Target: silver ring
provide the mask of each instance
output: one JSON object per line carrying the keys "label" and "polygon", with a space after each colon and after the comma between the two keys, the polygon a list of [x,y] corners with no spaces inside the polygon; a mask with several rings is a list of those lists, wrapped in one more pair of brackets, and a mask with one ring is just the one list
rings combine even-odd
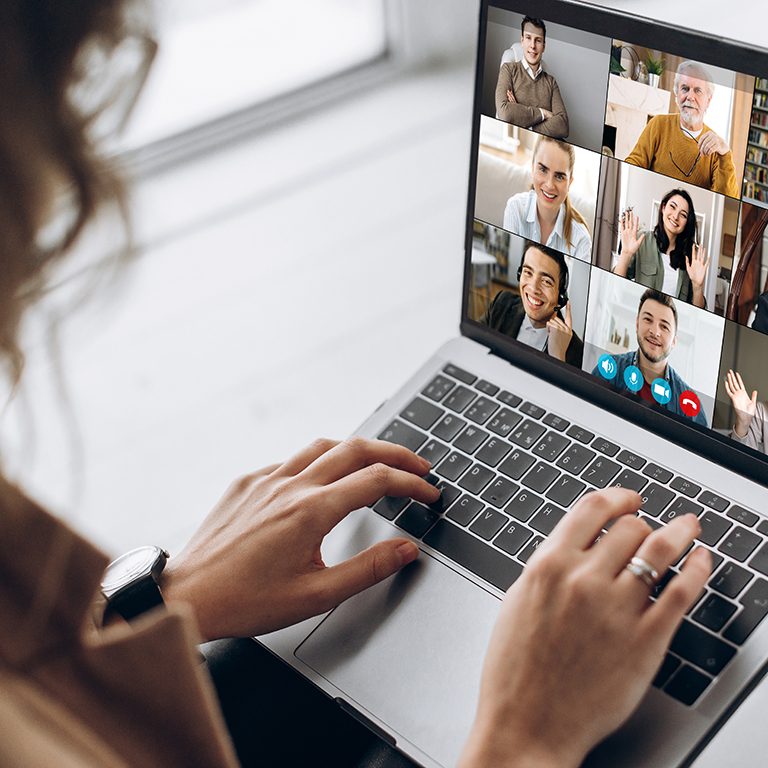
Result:
{"label": "silver ring", "polygon": [[630,562],[626,567],[631,573],[642,581],[650,588],[654,588],[659,577],[658,573],[651,565],[641,558],[637,557],[633,557]]}

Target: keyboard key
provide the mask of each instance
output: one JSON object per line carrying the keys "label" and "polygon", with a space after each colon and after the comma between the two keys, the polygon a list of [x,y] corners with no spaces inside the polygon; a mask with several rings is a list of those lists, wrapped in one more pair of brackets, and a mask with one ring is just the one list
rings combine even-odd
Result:
{"label": "keyboard key", "polygon": [[545,496],[559,505],[568,508],[574,502],[587,487],[583,482],[564,473],[549,490]]}
{"label": "keyboard key", "polygon": [[676,517],[691,513],[698,516],[703,510],[703,507],[686,498],[678,497],[668,508],[660,518],[663,523],[668,523]]}
{"label": "keyboard key", "polygon": [[407,498],[393,497],[383,497],[372,507],[376,512],[387,520],[394,520],[401,511],[410,503],[411,499]]}
{"label": "keyboard key", "polygon": [[619,475],[611,484],[613,487],[624,487],[639,492],[649,482],[641,476],[628,469],[624,469]]}
{"label": "keyboard key", "polygon": [[517,553],[521,548],[532,536],[532,532],[522,525],[513,521],[508,523],[494,540],[495,545],[506,552],[513,555]]}
{"label": "keyboard key", "polygon": [[609,459],[602,457],[597,457],[581,475],[582,478],[598,488],[604,488],[620,470],[620,466]]}
{"label": "keyboard key", "polygon": [[450,393],[443,402],[443,405],[455,412],[462,412],[475,398],[475,393],[464,387],[459,386]]}
{"label": "keyboard key", "polygon": [[566,435],[586,445],[592,441],[595,437],[595,434],[577,425],[573,425],[567,430]]}
{"label": "keyboard key", "polygon": [[467,384],[473,384],[477,377],[470,373],[450,363],[443,368],[443,372]]}
{"label": "keyboard key", "polygon": [[734,524],[714,512],[705,511],[699,520],[702,529],[701,533],[697,538],[705,544],[713,547]]}
{"label": "keyboard key", "polygon": [[737,644],[742,644],[768,613],[768,582],[763,579],[757,579],[740,601],[744,605],[744,609],[736,617],[723,634],[725,638]]}
{"label": "keyboard key", "polygon": [[472,425],[468,425],[458,438],[455,439],[454,446],[461,451],[471,454],[475,452],[479,446],[483,444],[488,436],[488,433]]}
{"label": "keyboard key", "polygon": [[394,420],[378,437],[378,439],[404,446],[414,452],[418,450],[427,439],[425,435],[399,420]]}
{"label": "keyboard key", "polygon": [[679,492],[682,493],[690,498],[696,497],[701,491],[701,487],[686,479],[678,476],[670,483],[670,487]]}
{"label": "keyboard key", "polygon": [[438,514],[429,508],[417,502],[412,502],[400,515],[395,522],[395,524],[416,538],[421,538],[438,519],[440,519]]}
{"label": "keyboard key", "polygon": [[509,438],[512,442],[521,447],[526,448],[531,448],[541,437],[545,433],[546,428],[530,420],[526,420],[511,432]]}
{"label": "keyboard key", "polygon": [[570,422],[554,414],[550,413],[541,421],[546,425],[560,432],[562,432],[570,426]]}
{"label": "keyboard key", "polygon": [[752,578],[752,574],[734,563],[726,563],[709,582],[709,586],[728,597],[735,598],[742,590]]}
{"label": "keyboard key", "polygon": [[501,529],[509,520],[507,516],[491,508],[486,508],[475,520],[470,527],[469,530],[478,535],[489,542]]}
{"label": "keyboard key", "polygon": [[603,438],[599,437],[592,442],[591,447],[595,449],[599,452],[611,457],[615,456],[620,450],[619,446]]}
{"label": "keyboard key", "polygon": [[424,543],[432,547],[460,565],[501,590],[506,591],[522,572],[523,568],[520,564],[444,519],[437,522],[423,539]]}
{"label": "keyboard key", "polygon": [[720,673],[726,665],[736,653],[736,649],[685,619],[674,637],[670,646],[670,650],[701,669],[714,676]]}
{"label": "keyboard key", "polygon": [[437,375],[429,385],[422,390],[422,394],[434,401],[439,402],[452,390],[455,385],[455,382],[441,375]]}
{"label": "keyboard key", "polygon": [[759,544],[763,542],[762,537],[738,525],[718,548],[718,550],[740,562],[744,562],[749,557]]}
{"label": "keyboard key", "polygon": [[509,504],[506,509],[511,515],[522,522],[526,522],[541,505],[543,503],[543,499],[524,489]]}
{"label": "keyboard key", "polygon": [[584,469],[596,456],[595,452],[581,445],[574,444],[566,451],[556,463],[558,467],[560,467],[575,475],[580,474]]}
{"label": "keyboard key", "polygon": [[566,513],[564,510],[551,503],[546,503],[536,514],[529,523],[532,528],[546,535],[550,534],[556,525]]}
{"label": "keyboard key", "polygon": [[554,462],[570,443],[568,439],[562,435],[555,432],[549,432],[542,439],[533,450],[534,455],[549,462]]}
{"label": "keyboard key", "polygon": [[438,467],[435,472],[450,481],[455,482],[466,470],[472,463],[470,459],[456,452],[452,452]]}
{"label": "keyboard key", "polygon": [[716,594],[710,594],[696,611],[693,615],[693,619],[707,628],[718,633],[737,610],[737,606]]}
{"label": "keyboard key", "polygon": [[449,509],[446,516],[463,526],[468,525],[484,507],[483,503],[477,499],[465,494],[454,504]]}
{"label": "keyboard key", "polygon": [[483,424],[497,411],[499,407],[496,403],[489,399],[484,397],[480,397],[464,412],[464,416],[469,420],[478,424]]}
{"label": "keyboard key", "polygon": [[711,681],[711,679],[697,670],[687,665],[683,665],[664,689],[667,694],[684,704],[688,706],[692,706],[705,690]]}
{"label": "keyboard key", "polygon": [[519,486],[503,477],[497,477],[486,489],[481,497],[485,501],[495,507],[500,509],[506,505],[515,493],[519,490]]}
{"label": "keyboard key", "polygon": [[722,563],[724,560],[723,556],[715,552],[708,550],[710,555],[712,565],[711,566],[711,573],[714,573]]}
{"label": "keyboard key", "polygon": [[768,542],[761,547],[750,561],[749,566],[763,574],[768,576]]}
{"label": "keyboard key", "polygon": [[641,470],[646,463],[645,459],[627,450],[622,450],[618,457],[618,461],[635,470]]}
{"label": "keyboard key", "polygon": [[528,454],[518,450],[514,450],[498,467],[499,471],[506,475],[514,480],[519,480],[535,462],[534,458]]}
{"label": "keyboard key", "polygon": [[662,527],[661,523],[654,519],[643,515],[638,516],[655,531]]}
{"label": "keyboard key", "polygon": [[444,444],[435,439],[431,439],[426,444],[418,453],[419,456],[426,459],[434,466],[436,465],[446,456],[450,449]]}
{"label": "keyboard key", "polygon": [[481,464],[475,464],[471,469],[464,474],[459,482],[459,486],[477,496],[494,477],[496,473]]}
{"label": "keyboard key", "polygon": [[729,506],[729,502],[721,497],[709,491],[705,490],[699,495],[698,500],[707,506],[720,512],[724,512]]}
{"label": "keyboard key", "polygon": [[673,477],[673,473],[655,464],[652,463],[647,465],[641,472],[653,480],[657,480],[660,484],[667,484]]}
{"label": "keyboard key", "polygon": [[558,477],[560,473],[556,468],[549,464],[542,462],[538,462],[536,466],[528,472],[521,482],[527,487],[539,493],[543,493]]}
{"label": "keyboard key", "polygon": [[466,422],[454,415],[448,414],[442,418],[432,430],[433,435],[443,440],[450,442],[461,430],[466,424]]}
{"label": "keyboard key", "polygon": [[485,380],[481,380],[475,384],[475,388],[482,392],[482,393],[490,396],[494,396],[499,391],[499,387]]}
{"label": "keyboard key", "polygon": [[521,398],[507,391],[503,391],[497,395],[497,399],[505,405],[512,407],[516,407],[522,402]]}
{"label": "keyboard key", "polygon": [[757,528],[758,532],[763,534],[768,535],[768,520],[764,520],[759,524]]}
{"label": "keyboard key", "polygon": [[727,515],[733,519],[741,523],[747,527],[752,527],[757,523],[759,519],[758,515],[739,506],[735,505],[728,510]]}
{"label": "keyboard key", "polygon": [[[442,492],[439,500],[428,505],[432,510],[442,514],[461,494],[459,490],[448,483],[442,478],[431,475],[430,476],[429,481]],[[434,477],[434,482],[430,478]]]}
{"label": "keyboard key", "polygon": [[671,676],[680,665],[681,661],[667,652],[665,659],[652,683],[653,687],[661,688],[664,686]]}
{"label": "keyboard key", "polygon": [[534,553],[538,547],[545,539],[541,536],[537,535],[527,543],[517,556],[523,563],[527,563],[529,559]]}
{"label": "keyboard key", "polygon": [[651,483],[648,487],[643,490],[641,494],[642,504],[642,510],[652,516],[657,517],[668,505],[673,500],[675,496],[674,492],[655,483]]}
{"label": "keyboard key", "polygon": [[524,414],[534,419],[541,419],[545,415],[546,410],[530,402],[525,402],[519,406],[519,410]]}
{"label": "keyboard key", "polygon": [[671,580],[678,573],[673,568],[669,568],[659,579],[651,592],[651,597],[655,599],[659,597],[665,588]]}
{"label": "keyboard key", "polygon": [[481,449],[477,452],[476,457],[478,460],[495,467],[509,452],[513,447],[505,441],[498,438],[490,437],[483,445]]}
{"label": "keyboard key", "polygon": [[497,413],[493,417],[486,426],[491,432],[506,438],[512,430],[517,426],[522,419],[521,415],[504,407]]}

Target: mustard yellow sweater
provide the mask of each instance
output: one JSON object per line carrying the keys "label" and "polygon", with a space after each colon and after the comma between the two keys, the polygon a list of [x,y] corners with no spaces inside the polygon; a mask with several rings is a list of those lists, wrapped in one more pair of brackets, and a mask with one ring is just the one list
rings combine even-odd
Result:
{"label": "mustard yellow sweater", "polygon": [[[682,131],[678,114],[654,116],[646,126],[631,153],[625,158],[626,162],[732,197],[740,198],[740,188],[736,178],[731,151],[724,155],[714,154],[699,158],[690,176],[686,177],[685,173],[690,172],[698,155],[698,142]],[[704,125],[703,132],[712,130]]]}

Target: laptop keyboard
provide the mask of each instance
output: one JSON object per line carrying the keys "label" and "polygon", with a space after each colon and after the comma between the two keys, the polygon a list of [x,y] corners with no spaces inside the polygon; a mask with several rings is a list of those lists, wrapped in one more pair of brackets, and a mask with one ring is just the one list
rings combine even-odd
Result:
{"label": "laptop keyboard", "polygon": [[[702,529],[697,543],[711,551],[714,575],[677,632],[653,684],[687,706],[693,705],[768,613],[768,521],[701,486],[543,408],[449,363],[378,437],[405,446],[432,462],[431,480],[442,490],[440,501],[430,507],[408,499],[385,497],[372,507],[380,515],[497,588],[505,591],[522,573],[525,563],[577,499],[589,491],[610,486],[628,487],[642,494],[640,515],[652,528],[659,528],[678,515],[692,512],[698,516]],[[658,582],[651,598],[657,598],[689,553],[691,546]]]}

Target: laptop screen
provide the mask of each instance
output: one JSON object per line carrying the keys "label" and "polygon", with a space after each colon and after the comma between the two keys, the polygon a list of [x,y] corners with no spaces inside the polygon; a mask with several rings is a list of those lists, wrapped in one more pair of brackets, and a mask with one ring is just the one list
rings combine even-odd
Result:
{"label": "laptop screen", "polygon": [[763,253],[763,233],[768,217],[768,62],[766,53],[598,9],[550,0],[483,6],[476,101],[470,213],[471,234],[464,299],[464,323],[512,354],[534,353],[538,366],[576,370],[579,376],[668,419],[723,438],[719,442],[764,461],[768,429],[768,252]]}

